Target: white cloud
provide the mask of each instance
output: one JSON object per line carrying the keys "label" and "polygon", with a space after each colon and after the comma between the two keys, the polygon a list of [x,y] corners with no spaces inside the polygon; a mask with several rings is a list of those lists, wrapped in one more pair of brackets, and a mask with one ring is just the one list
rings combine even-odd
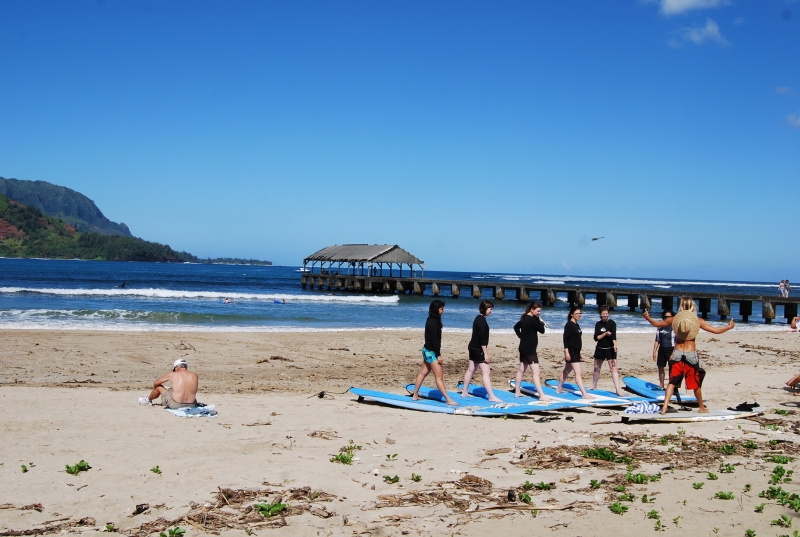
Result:
{"label": "white cloud", "polygon": [[660,3],[662,13],[667,16],[681,14],[692,10],[714,8],[725,6],[730,4],[729,0],[661,0]]}
{"label": "white cloud", "polygon": [[722,35],[716,22],[708,18],[704,27],[688,27],[682,28],[679,32],[679,38],[674,38],[669,41],[669,44],[674,47],[679,47],[688,42],[692,42],[695,44],[700,45],[708,41],[712,41],[722,45],[727,45],[728,41]]}
{"label": "white cloud", "polygon": [[792,88],[785,86],[778,86],[780,87],[776,87],[775,92],[778,94],[789,96],[798,96],[798,92],[797,94]]}
{"label": "white cloud", "polygon": [[562,265],[565,269],[570,270],[571,270],[571,267],[565,262],[563,262]]}
{"label": "white cloud", "polygon": [[787,116],[787,120],[791,126],[800,129],[800,114],[791,114]]}
{"label": "white cloud", "polygon": [[743,17],[736,17],[732,22],[733,25],[736,26],[740,26],[744,24],[745,20]]}

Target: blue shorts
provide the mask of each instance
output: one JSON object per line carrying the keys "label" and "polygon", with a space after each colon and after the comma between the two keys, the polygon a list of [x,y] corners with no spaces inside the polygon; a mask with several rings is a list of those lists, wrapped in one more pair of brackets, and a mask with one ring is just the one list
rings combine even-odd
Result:
{"label": "blue shorts", "polygon": [[423,359],[425,363],[429,363],[428,364],[436,362],[438,358],[434,352],[427,349],[423,347],[422,352]]}

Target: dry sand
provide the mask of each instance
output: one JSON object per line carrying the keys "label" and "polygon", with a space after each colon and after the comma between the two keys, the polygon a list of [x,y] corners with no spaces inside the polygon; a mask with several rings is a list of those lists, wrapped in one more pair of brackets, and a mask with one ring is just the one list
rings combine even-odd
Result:
{"label": "dry sand", "polygon": [[[776,464],[763,460],[768,451],[790,456],[800,451],[793,428],[797,398],[780,387],[800,365],[800,337],[796,334],[733,331],[719,336],[701,335],[698,341],[707,375],[704,390],[710,409],[756,400],[771,409],[763,417],[780,420],[776,431],[750,420],[688,424],[622,424],[618,415],[598,416],[600,410],[557,413],[561,420],[541,422],[534,418],[482,418],[424,413],[359,403],[344,391],[352,385],[404,394],[403,383],[412,382],[420,363],[421,332],[373,331],[312,333],[153,333],[5,331],[0,352],[0,394],[4,410],[0,426],[0,535],[100,531],[108,522],[127,535],[142,535],[178,525],[194,536],[205,528],[225,534],[290,535],[474,535],[499,532],[574,535],[638,535],[654,531],[655,520],[645,514],[655,509],[669,534],[688,530],[701,535],[742,535],[750,528],[758,535],[791,534],[791,530],[770,525],[784,513],[794,522],[798,514],[774,501],[758,498]],[[199,400],[217,406],[217,418],[180,419],[156,407],[139,407],[137,400],[177,357],[185,357],[201,379]],[[625,485],[635,498],[624,515],[613,514],[607,507],[619,499],[613,487],[626,482],[626,465],[585,461],[580,449],[603,446],[634,459],[635,472],[662,477],[645,485]],[[656,379],[652,356],[653,335],[621,335],[619,365],[622,373]],[[517,367],[516,336],[493,334],[490,347],[495,383],[503,388]],[[444,332],[445,381],[450,387],[464,375],[468,334]],[[554,377],[561,367],[560,334],[541,337],[540,352],[545,377]],[[286,517],[267,519],[247,508],[255,501],[280,498],[291,506]],[[531,506],[540,508],[535,518],[526,503],[506,501],[509,488],[521,494],[525,483],[556,483],[551,491],[530,490]],[[329,459],[351,440],[360,447],[352,465],[333,463]],[[63,469],[83,459],[93,468],[74,477]],[[725,442],[738,447],[735,454],[724,457],[718,450]],[[734,500],[713,499],[716,492],[733,492]],[[147,503],[149,510],[131,517],[136,505]],[[720,473],[720,464],[734,464],[733,473]],[[384,483],[383,475],[400,476],[397,484]],[[612,388],[607,369],[599,385]],[[784,490],[800,492],[795,484],[783,483]],[[792,411],[789,416],[772,413],[775,408]],[[747,440],[758,444],[758,449],[745,449]],[[718,480],[707,480],[706,472],[716,472]],[[592,479],[602,482],[599,489],[589,487]],[[642,504],[643,493],[656,501]],[[753,512],[764,501],[763,513]],[[149,471],[157,465],[162,475]]]}

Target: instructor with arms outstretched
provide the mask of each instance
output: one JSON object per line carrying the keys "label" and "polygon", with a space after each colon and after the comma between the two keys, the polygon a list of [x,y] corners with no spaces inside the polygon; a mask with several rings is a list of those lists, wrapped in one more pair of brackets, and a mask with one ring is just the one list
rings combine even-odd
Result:
{"label": "instructor with arms outstretched", "polygon": [[681,297],[678,314],[671,321],[666,319],[658,321],[651,318],[648,311],[644,311],[644,318],[655,327],[662,327],[671,326],[676,338],[674,350],[669,362],[670,379],[667,387],[661,414],[666,414],[669,403],[675,389],[679,388],[685,377],[687,389],[693,390],[698,402],[700,414],[709,412],[702,401],[701,387],[704,374],[700,367],[695,340],[701,328],[706,331],[715,334],[720,334],[732,329],[735,324],[732,318],[726,327],[717,328],[710,325],[703,319],[698,317],[695,302],[689,297]]}

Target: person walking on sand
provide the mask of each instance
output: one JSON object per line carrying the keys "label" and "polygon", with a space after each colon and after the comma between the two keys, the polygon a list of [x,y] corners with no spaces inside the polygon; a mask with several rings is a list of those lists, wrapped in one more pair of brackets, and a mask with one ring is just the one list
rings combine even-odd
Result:
{"label": "person walking on sand", "polygon": [[699,413],[708,413],[702,399],[701,388],[705,373],[700,366],[696,345],[696,338],[701,328],[706,331],[715,334],[721,334],[734,328],[735,323],[732,318],[727,326],[718,328],[710,325],[704,319],[697,317],[697,310],[695,302],[689,297],[681,297],[678,314],[670,320],[657,321],[651,318],[647,309],[643,314],[645,319],[652,325],[658,328],[672,326],[676,339],[675,347],[670,360],[670,377],[662,407],[661,414],[666,414],[672,396],[675,389],[680,387],[685,378],[687,389],[693,390],[698,402]]}
{"label": "person walking on sand", "polygon": [[557,389],[557,393],[564,393],[563,384],[567,379],[571,371],[575,372],[576,383],[584,399],[590,399],[595,398],[588,394],[584,387],[582,377],[581,355],[582,343],[582,332],[578,323],[582,314],[580,306],[572,306],[569,311],[568,315],[568,319],[564,329],[563,340],[565,362],[565,366],[560,375]]}
{"label": "person walking on sand", "polygon": [[[198,375],[193,372],[189,372],[187,362],[183,359],[177,359],[173,365],[173,371],[155,380],[153,385],[153,389],[147,397],[140,397],[138,402],[142,405],[151,405],[153,400],[160,396],[162,405],[170,409],[194,408],[198,406],[196,399],[199,384]],[[170,381],[173,386],[169,390],[163,385]]]}
{"label": "person walking on sand", "polygon": [[530,367],[533,377],[533,382],[539,395],[540,401],[551,401],[551,398],[544,396],[542,391],[541,384],[539,362],[537,352],[539,333],[545,334],[545,324],[540,318],[542,306],[539,302],[531,302],[526,307],[525,313],[521,315],[520,319],[513,327],[515,332],[520,339],[519,348],[520,362],[516,376],[515,391],[515,397],[521,397],[521,384],[525,371]]}
{"label": "person walking on sand", "polygon": [[609,306],[600,306],[600,320],[595,324],[594,339],[596,342],[596,348],[594,354],[594,361],[593,384],[591,389],[596,389],[601,373],[603,363],[607,361],[612,376],[612,380],[615,387],[615,393],[620,396],[625,396],[621,389],[616,361],[618,350],[616,335],[617,330],[616,325],[614,320],[609,319]]}
{"label": "person walking on sand", "polygon": [[[661,390],[665,390],[665,370],[674,349],[675,341],[675,336],[671,324],[670,326],[658,328],[653,349],[653,361],[657,364],[659,378],[659,382]],[[674,317],[674,313],[670,310],[666,310],[662,312],[662,320],[669,320]]]}
{"label": "person walking on sand", "polygon": [[482,375],[483,385],[487,392],[489,401],[496,402],[502,402],[493,392],[491,382],[488,350],[489,334],[489,326],[486,318],[492,314],[494,304],[488,300],[482,300],[479,306],[479,314],[474,320],[473,324],[472,337],[468,345],[469,359],[469,365],[464,377],[462,394],[462,397],[469,397],[468,389],[471,381],[476,369],[480,369]]}
{"label": "person walking on sand", "polygon": [[447,405],[458,406],[458,404],[450,398],[443,382],[443,362],[441,356],[441,338],[443,325],[441,319],[445,306],[441,300],[434,299],[429,306],[429,314],[425,325],[424,338],[424,345],[422,349],[423,362],[422,367],[415,380],[415,386],[412,396],[412,400],[419,400],[419,389],[429,373],[433,371],[436,386],[445,398]]}

